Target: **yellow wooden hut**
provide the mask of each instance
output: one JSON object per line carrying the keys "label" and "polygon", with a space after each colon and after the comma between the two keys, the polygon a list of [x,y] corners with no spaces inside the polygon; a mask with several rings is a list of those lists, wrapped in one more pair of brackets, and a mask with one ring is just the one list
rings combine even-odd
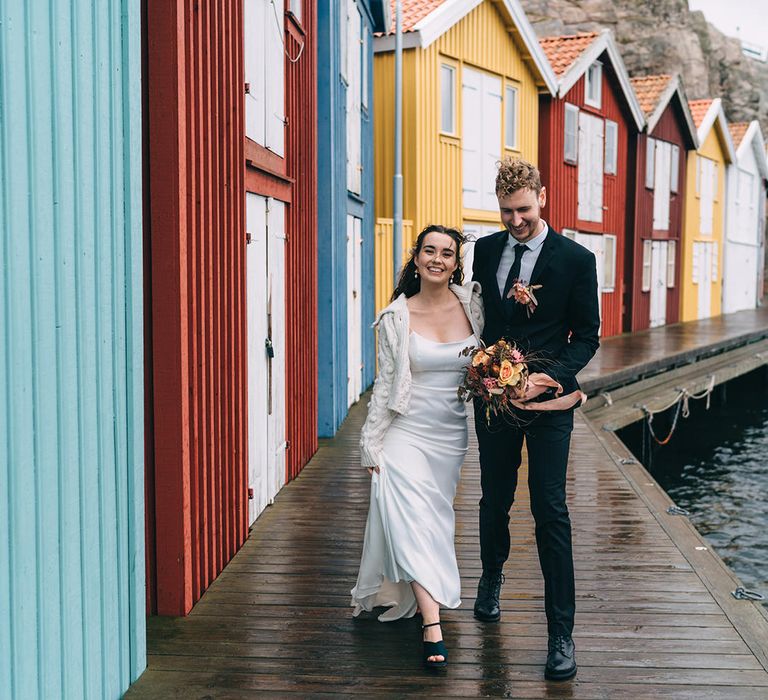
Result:
{"label": "yellow wooden hut", "polygon": [[688,101],[697,131],[699,149],[690,153],[687,162],[686,197],[683,232],[681,299],[681,321],[687,321],[718,315],[722,312],[722,270],[726,199],[726,170],[734,160],[734,149],[720,98]]}
{"label": "yellow wooden hut", "polygon": [[[494,188],[497,161],[506,155],[515,155],[537,163],[539,94],[544,91],[555,94],[556,79],[518,0],[403,0],[403,218],[411,223],[414,236],[431,222],[458,227],[479,237],[501,228]],[[395,45],[394,23],[389,33],[375,38],[374,76],[375,208],[379,235],[384,235],[393,210]],[[376,286],[387,287],[391,281],[381,274]],[[471,245],[467,253],[471,263]]]}

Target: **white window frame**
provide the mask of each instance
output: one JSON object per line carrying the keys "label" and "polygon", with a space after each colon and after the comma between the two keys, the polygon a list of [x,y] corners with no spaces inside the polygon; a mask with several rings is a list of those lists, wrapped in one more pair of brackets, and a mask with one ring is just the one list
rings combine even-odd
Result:
{"label": "white window frame", "polygon": [[[566,102],[564,106],[565,111],[564,116],[564,150],[563,157],[565,162],[574,165],[578,165],[578,140],[579,118],[579,108],[575,105]],[[569,133],[568,131],[569,113],[572,118],[573,129],[570,137],[572,146],[569,150]]]}
{"label": "white window frame", "polygon": [[717,241],[714,241],[708,244],[712,246],[711,251],[712,251],[711,260],[712,265],[711,270],[711,283],[714,284],[718,281],[718,256],[719,250]]}
{"label": "white window frame", "polygon": [[602,292],[611,292],[615,291],[616,285],[616,279],[617,237],[613,234],[603,234],[604,263],[603,268],[603,283]]}
{"label": "white window frame", "polygon": [[604,167],[604,173],[613,175],[617,174],[618,148],[618,123],[607,118],[605,121],[605,144]]}
{"label": "white window frame", "polygon": [[652,244],[652,239],[644,239],[643,242],[642,265],[641,278],[641,292],[650,292],[651,286],[651,266]]}
{"label": "white window frame", "polygon": [[679,189],[679,179],[680,157],[680,149],[678,145],[672,143],[670,174],[670,193],[678,193]]}
{"label": "white window frame", "polygon": [[576,241],[578,231],[571,229],[563,228],[561,233],[565,237],[571,240]]}
{"label": "white window frame", "polygon": [[[519,112],[519,90],[517,86],[506,82],[504,97],[504,128],[505,148],[514,150],[518,150],[518,134]],[[510,137],[510,125],[511,127],[511,140]],[[510,116],[512,121],[510,122]]]}
{"label": "white window frame", "polygon": [[601,107],[602,90],[602,62],[596,61],[590,65],[585,73],[584,83],[585,81],[584,100],[585,104],[598,109]]}
{"label": "white window frame", "polygon": [[646,141],[646,157],[645,180],[645,185],[646,189],[654,190],[655,176],[655,162],[656,140],[650,137],[648,137]]}
{"label": "white window frame", "polygon": [[667,247],[667,281],[666,286],[669,290],[675,287],[676,268],[676,260],[677,240],[669,240]]}
{"label": "white window frame", "polygon": [[[440,133],[452,136],[457,136],[457,115],[456,111],[457,103],[456,95],[457,93],[456,86],[458,70],[456,65],[442,60],[439,65],[440,78],[439,82],[440,90],[440,122],[439,127]],[[451,93],[450,97],[451,101],[450,107],[451,117],[451,130],[445,130],[443,122],[443,116],[444,101],[446,97],[443,90],[443,72],[446,68],[451,74]]]}

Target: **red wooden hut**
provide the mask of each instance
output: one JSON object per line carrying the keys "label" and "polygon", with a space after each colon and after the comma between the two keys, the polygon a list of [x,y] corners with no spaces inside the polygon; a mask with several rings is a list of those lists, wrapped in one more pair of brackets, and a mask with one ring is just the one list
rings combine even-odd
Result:
{"label": "red wooden hut", "polygon": [[[146,408],[147,595],[149,612],[168,615],[185,615],[245,541],[249,524],[285,481],[297,473],[316,449],[316,172],[315,3],[310,1],[250,0],[244,3],[146,3],[145,128]],[[300,347],[299,362],[285,362],[286,347]]]}
{"label": "red wooden hut", "polygon": [[632,77],[631,82],[647,120],[646,127],[637,140],[634,172],[632,176],[634,191],[632,224],[629,228],[624,260],[625,280],[625,300],[624,331],[634,331],[680,321],[680,282],[685,186],[687,151],[697,149],[696,129],[679,77],[667,75]]}
{"label": "red wooden hut", "polygon": [[642,130],[645,119],[610,31],[544,38],[539,41],[558,78],[557,96],[541,95],[540,103],[539,167],[549,195],[544,217],[554,229],[572,238],[594,252],[597,260],[603,337],[618,334],[622,329],[622,287],[624,283],[623,259],[629,221],[627,207],[628,182],[637,134]]}

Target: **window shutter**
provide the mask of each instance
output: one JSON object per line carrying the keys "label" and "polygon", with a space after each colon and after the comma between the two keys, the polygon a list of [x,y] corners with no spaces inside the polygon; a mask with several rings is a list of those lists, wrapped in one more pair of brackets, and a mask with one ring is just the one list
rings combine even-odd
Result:
{"label": "window shutter", "polygon": [[670,189],[672,193],[677,193],[679,188],[680,149],[678,145],[672,145],[671,156],[671,170]]}
{"label": "window shutter", "polygon": [[580,111],[578,122],[578,148],[579,152],[578,175],[578,207],[577,218],[584,220],[590,220],[591,212],[591,206],[589,197],[590,193],[590,182],[589,169],[591,165],[591,161],[592,153],[590,148],[591,130],[591,124],[588,115]]}
{"label": "window shutter", "polygon": [[642,273],[641,292],[647,292],[651,290],[651,261],[652,241],[648,239],[643,241]]}
{"label": "window shutter", "polygon": [[618,124],[611,120],[606,120],[605,125],[605,173],[610,174],[617,174],[617,159],[618,137]]}
{"label": "window shutter", "polygon": [[712,264],[711,273],[711,282],[714,283],[718,281],[718,253],[719,251],[717,242],[706,243],[705,245],[711,246],[711,260]]}
{"label": "window shutter", "polygon": [[656,140],[656,144],[654,196],[654,213],[653,230],[669,230],[670,179],[671,143]]}
{"label": "window shutter", "polygon": [[566,163],[576,164],[578,160],[579,126],[579,108],[566,102],[565,106],[564,119],[565,124],[564,129],[564,159]]}
{"label": "window shutter", "polygon": [[465,208],[481,209],[483,185],[482,180],[482,150],[483,146],[482,137],[482,92],[483,88],[482,73],[464,66],[462,70],[462,168],[463,190],[463,204]]}
{"label": "window shutter", "polygon": [[655,173],[655,139],[648,137],[646,141],[646,160],[645,183],[645,187],[653,190]]}
{"label": "window shutter", "polygon": [[707,158],[701,157],[700,160],[701,171],[700,218],[700,232],[703,234],[711,234],[713,221],[713,170],[714,162]]}
{"label": "window shutter", "polygon": [[498,201],[495,194],[495,178],[497,170],[496,164],[501,158],[501,151],[503,134],[502,129],[502,81],[500,77],[483,73],[482,123],[481,136],[483,144],[481,180],[480,178],[482,198],[481,208],[490,211],[498,210]]}
{"label": "window shutter", "polygon": [[668,241],[667,264],[667,282],[666,284],[667,288],[675,288],[676,258],[676,241]]}
{"label": "window shutter", "polygon": [[591,134],[591,163],[588,173],[590,180],[590,194],[589,198],[591,205],[590,209],[591,213],[590,220],[596,222],[603,222],[603,204],[604,170],[603,166],[604,144],[604,120],[594,117],[589,117],[592,123]]}
{"label": "window shutter", "polygon": [[347,4],[348,60],[348,80],[346,98],[347,161],[347,189],[356,194],[361,194],[361,172],[362,168],[361,155],[362,126],[361,101],[361,50],[360,33],[361,17],[353,0],[348,0]]}

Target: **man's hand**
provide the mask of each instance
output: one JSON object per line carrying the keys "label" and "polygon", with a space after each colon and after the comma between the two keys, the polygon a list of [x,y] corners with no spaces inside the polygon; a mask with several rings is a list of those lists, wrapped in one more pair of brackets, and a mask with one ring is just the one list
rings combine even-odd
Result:
{"label": "man's hand", "polygon": [[533,373],[529,375],[524,396],[517,401],[522,404],[527,403],[547,391],[551,388],[555,388],[555,395],[562,393],[562,386],[548,375],[544,373]]}
{"label": "man's hand", "polygon": [[380,469],[378,465],[374,467],[368,467],[367,470],[371,476],[373,475],[374,471],[378,474],[380,473]]}

